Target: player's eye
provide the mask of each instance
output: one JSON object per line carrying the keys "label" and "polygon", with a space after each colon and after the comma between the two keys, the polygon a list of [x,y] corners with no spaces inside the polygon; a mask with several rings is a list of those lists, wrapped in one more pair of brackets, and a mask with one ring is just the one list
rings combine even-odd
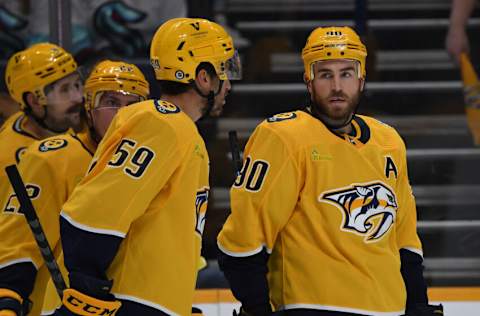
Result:
{"label": "player's eye", "polygon": [[332,78],[332,73],[328,72],[320,72],[318,76],[319,78],[324,79],[328,79]]}

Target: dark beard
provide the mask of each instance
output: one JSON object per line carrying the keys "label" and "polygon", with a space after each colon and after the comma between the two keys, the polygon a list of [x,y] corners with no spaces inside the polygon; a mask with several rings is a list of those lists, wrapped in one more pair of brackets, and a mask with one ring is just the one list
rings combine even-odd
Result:
{"label": "dark beard", "polygon": [[345,99],[348,103],[348,107],[349,111],[345,115],[332,117],[332,115],[326,111],[327,105],[321,100],[316,100],[318,99],[314,93],[310,97],[310,110],[311,114],[321,120],[328,128],[333,129],[338,129],[347,126],[351,121],[356,113],[362,92],[359,87],[358,93],[350,98],[343,93],[342,92],[330,94],[326,99],[333,97],[340,97]]}

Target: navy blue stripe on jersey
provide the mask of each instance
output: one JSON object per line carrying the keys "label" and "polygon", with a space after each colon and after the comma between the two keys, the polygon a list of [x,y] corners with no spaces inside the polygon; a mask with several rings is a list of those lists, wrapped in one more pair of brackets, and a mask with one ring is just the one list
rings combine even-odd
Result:
{"label": "navy blue stripe on jersey", "polygon": [[413,307],[417,304],[427,304],[428,300],[427,293],[427,287],[424,280],[423,275],[423,258],[418,254],[408,250],[404,249],[400,249],[401,267],[401,273],[404,280],[407,292],[407,310]]}
{"label": "navy blue stripe on jersey", "polygon": [[266,276],[268,271],[267,264],[269,256],[265,249],[259,253],[246,257],[236,257],[230,256],[220,251],[218,259],[219,265],[230,285],[232,292],[237,300],[241,301],[243,309],[253,315],[268,315],[271,311],[268,282]]}
{"label": "navy blue stripe on jersey", "polygon": [[24,299],[29,297],[29,296],[33,290],[37,270],[32,262],[21,262],[9,265],[0,269],[0,288],[7,288],[12,290],[16,292],[21,295]]}
{"label": "navy blue stripe on jersey", "polygon": [[25,136],[32,138],[36,140],[39,139],[21,128],[21,125],[26,116],[23,115],[18,118],[17,119],[12,126],[13,131]]}
{"label": "navy blue stripe on jersey", "polygon": [[371,136],[370,128],[369,127],[365,121],[360,117],[359,116],[355,116],[354,119],[355,122],[359,125],[361,133],[359,140],[361,142],[364,144],[366,144],[369,140]]}
{"label": "navy blue stripe on jersey", "polygon": [[[88,295],[97,296],[101,289],[95,288],[96,284],[101,287],[108,281],[105,272],[108,268],[116,255],[123,238],[116,236],[105,234],[100,234],[83,230],[73,225],[61,215],[60,220],[60,226],[61,240],[64,252],[65,265],[70,274],[74,273],[77,275],[85,275],[84,280],[71,280],[71,287],[79,290]],[[89,282],[92,280],[98,280],[98,282]],[[86,286],[87,282],[91,285]]]}
{"label": "navy blue stripe on jersey", "polygon": [[71,134],[72,137],[79,142],[84,149],[93,157],[94,153],[90,151],[86,145],[80,140],[76,134]]}

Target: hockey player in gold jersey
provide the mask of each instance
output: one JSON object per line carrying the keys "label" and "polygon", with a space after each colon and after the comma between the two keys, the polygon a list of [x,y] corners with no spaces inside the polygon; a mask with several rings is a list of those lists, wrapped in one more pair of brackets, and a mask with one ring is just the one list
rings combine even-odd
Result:
{"label": "hockey player in gold jersey", "polygon": [[49,43],[41,43],[30,47],[13,55],[9,60],[6,67],[5,78],[7,87],[12,98],[20,105],[21,111],[13,115],[5,122],[0,131],[0,166],[3,170],[5,166],[18,162],[22,152],[34,140],[41,139],[64,132],[70,127],[79,128],[81,123],[80,114],[82,103],[82,86],[79,75],[76,70],[77,65],[72,56],[60,47]]}
{"label": "hockey player in gold jersey", "polygon": [[242,170],[231,188],[231,213],[218,237],[218,245],[221,251],[219,263],[230,283],[234,295],[242,303],[241,314],[256,316],[272,314],[272,310],[281,315],[307,316],[332,315],[402,315],[407,311],[408,315],[437,315],[434,311],[441,311],[441,307],[429,306],[422,271],[422,246],[416,231],[416,209],[407,174],[406,150],[401,138],[394,129],[370,117],[356,114],[359,98],[364,88],[366,49],[355,32],[349,27],[316,28],[310,35],[302,53],[305,69],[304,79],[312,102],[305,109],[276,115],[266,120],[257,127],[246,145]]}
{"label": "hockey player in gold jersey", "polygon": [[[61,207],[86,172],[98,143],[105,133],[108,125],[119,108],[147,99],[149,91],[149,85],[141,71],[134,65],[126,63],[106,60],[97,64],[86,81],[84,90],[85,96],[86,124],[88,128],[78,133],[71,131],[65,134],[50,137],[44,140],[35,142],[26,149],[18,167],[26,184],[50,245],[58,259],[61,252],[58,217]],[[0,226],[0,233],[3,237],[0,241],[0,260],[14,262],[7,267],[11,279],[1,281],[24,298],[30,297],[34,307],[30,315],[39,315],[43,302],[47,282],[50,278],[48,271],[27,224],[20,211],[18,201],[11,188],[0,199],[3,216],[10,217],[8,224]],[[53,289],[53,298],[58,295]],[[18,309],[16,314],[20,315]]]}
{"label": "hockey player in gold jersey", "polygon": [[[80,117],[80,112],[82,104],[82,86],[76,63],[71,55],[60,47],[49,43],[39,43],[15,54],[8,61],[6,68],[5,80],[11,97],[20,105],[21,111],[11,116],[0,128],[0,196],[10,190],[10,186],[4,170],[6,166],[17,163],[27,147],[33,142],[65,131],[70,127],[78,128],[81,122]],[[28,301],[18,293],[32,292],[31,288],[18,288],[9,286],[18,274],[14,272],[20,266],[24,269],[22,273],[34,275],[34,268],[31,261],[27,258],[10,257],[8,253],[2,250],[0,254],[0,313],[7,306],[14,305],[18,302],[25,302],[24,306],[28,305]],[[17,209],[1,205],[0,210],[0,218],[1,242],[12,235],[16,228]],[[25,226],[24,218],[20,225]]]}
{"label": "hockey player in gold jersey", "polygon": [[167,21],[156,31],[151,44],[151,62],[162,93],[161,99],[142,102],[119,111],[95,154],[90,172],[76,188],[61,212],[61,238],[71,288],[64,292],[63,305],[56,315],[156,315],[189,315],[191,311],[209,190],[209,159],[204,143],[194,123],[203,116],[220,114],[231,86],[229,80],[236,79],[240,66],[231,38],[220,25],[204,19],[177,18]]}

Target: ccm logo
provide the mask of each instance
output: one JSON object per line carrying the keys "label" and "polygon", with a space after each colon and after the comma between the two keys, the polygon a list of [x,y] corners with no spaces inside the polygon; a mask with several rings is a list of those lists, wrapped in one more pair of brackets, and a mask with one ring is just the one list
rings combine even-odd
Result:
{"label": "ccm logo", "polygon": [[67,298],[66,297],[67,302],[77,309],[88,313],[94,315],[116,315],[114,314],[118,311],[118,307],[111,310],[108,309],[103,307],[98,307],[87,303],[80,300],[76,297],[75,297],[71,295]]}

